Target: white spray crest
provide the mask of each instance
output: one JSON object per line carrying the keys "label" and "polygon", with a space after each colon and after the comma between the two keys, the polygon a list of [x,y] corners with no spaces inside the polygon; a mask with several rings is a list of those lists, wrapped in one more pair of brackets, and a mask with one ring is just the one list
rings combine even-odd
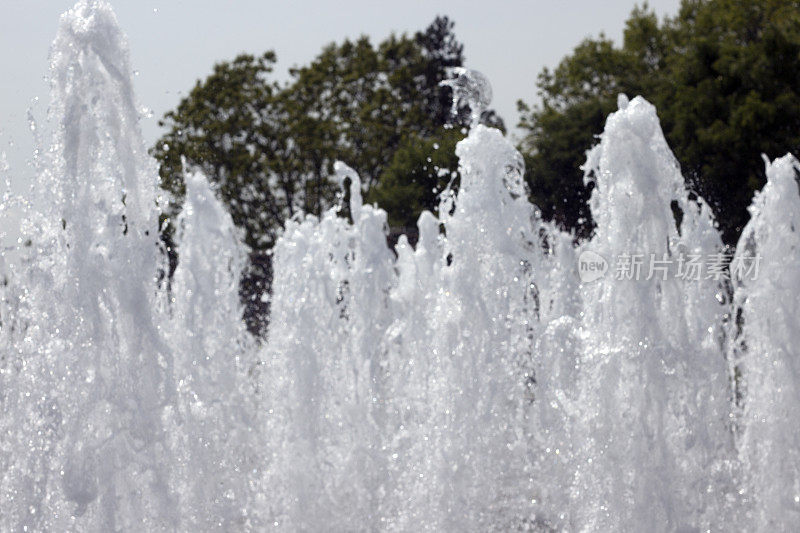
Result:
{"label": "white spray crest", "polygon": [[454,116],[463,103],[470,108],[471,118],[471,126],[477,125],[483,112],[487,109],[492,99],[492,90],[491,85],[487,77],[479,71],[462,67],[454,67],[451,72],[451,78],[440,83],[440,85],[451,87],[453,92],[452,112]]}
{"label": "white spray crest", "polygon": [[345,191],[346,179],[350,178],[350,185],[349,189],[350,195],[350,210],[354,221],[357,220],[363,204],[361,189],[361,181],[357,172],[351,167],[341,161],[334,162],[334,171],[336,175],[337,182],[342,189],[343,194]]}

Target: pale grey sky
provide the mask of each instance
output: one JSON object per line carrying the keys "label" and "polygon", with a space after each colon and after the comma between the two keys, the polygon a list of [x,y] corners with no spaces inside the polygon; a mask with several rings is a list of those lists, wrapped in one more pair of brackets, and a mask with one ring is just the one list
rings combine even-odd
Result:
{"label": "pale grey sky", "polygon": [[[112,0],[120,23],[129,38],[132,64],[138,73],[134,81],[140,105],[152,109],[154,116],[141,122],[147,144],[158,138],[157,118],[177,104],[181,95],[209,73],[214,62],[231,58],[241,52],[259,53],[273,48],[278,56],[278,75],[285,80],[288,67],[310,62],[325,44],[366,34],[376,43],[393,31],[399,33],[421,30],[438,14],[446,14],[456,22],[455,33],[464,45],[467,66],[484,72],[493,83],[494,105],[509,127],[517,125],[516,99],[535,100],[535,76],[545,66],[553,66],[584,38],[604,32],[613,39],[620,40],[624,22],[637,0],[495,0],[491,1],[421,0],[380,1],[356,0],[323,1],[205,0]],[[60,14],[74,4],[74,0],[0,0],[0,152],[6,151],[15,190],[23,191],[30,172],[25,162],[31,158],[33,143],[27,120],[27,110],[32,107],[35,118],[44,120],[49,92],[43,78],[47,71],[49,46],[55,34]],[[660,17],[677,13],[679,0],[649,0]],[[16,233],[9,220],[0,222],[9,234]]]}

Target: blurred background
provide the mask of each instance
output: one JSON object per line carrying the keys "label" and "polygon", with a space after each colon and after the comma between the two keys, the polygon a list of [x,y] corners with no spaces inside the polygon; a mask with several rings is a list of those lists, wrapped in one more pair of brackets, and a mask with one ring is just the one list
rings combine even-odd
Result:
{"label": "blurred background", "polygon": [[[595,229],[587,204],[594,182],[579,169],[609,113],[616,109],[618,94],[642,95],[657,106],[665,135],[690,190],[712,206],[726,244],[734,245],[748,216],[746,207],[765,180],[761,153],[773,158],[798,149],[800,137],[800,2],[788,0],[660,0],[638,5],[631,1],[366,2],[314,2],[204,1],[189,2],[113,1],[120,24],[128,34],[145,143],[158,165],[166,200],[162,206],[163,236],[174,269],[181,253],[172,246],[172,222],[182,206],[184,165],[204,171],[239,227],[252,254],[241,287],[249,328],[256,334],[264,327],[271,276],[270,251],[287,218],[304,213],[318,215],[336,204],[338,187],[332,178],[332,163],[342,159],[361,174],[365,199],[387,210],[390,245],[403,233],[414,243],[416,220],[422,210],[437,210],[440,191],[458,188],[458,162],[452,151],[470,124],[464,107],[452,110],[450,88],[439,86],[455,66],[483,71],[493,85],[494,99],[480,121],[507,133],[524,156],[530,197],[544,217],[583,240]],[[0,6],[0,150],[7,155],[12,192],[23,195],[34,171],[30,163],[37,148],[47,146],[47,138],[37,139],[47,118],[47,54],[61,13],[72,6],[71,0],[5,1]],[[17,241],[19,213],[4,216],[0,235],[6,248]]]}
{"label": "blurred background", "polygon": [[[161,134],[156,119],[178,104],[181,95],[190,91],[196,80],[207,76],[216,62],[232,59],[241,52],[256,54],[273,49],[278,57],[276,79],[289,80],[288,68],[309,63],[325,45],[366,35],[376,44],[394,32],[412,34],[425,28],[438,15],[447,15],[455,24],[455,34],[465,46],[466,65],[486,73],[495,88],[495,107],[511,126],[516,123],[516,99],[521,98],[535,99],[535,78],[544,66],[552,67],[583,38],[604,33],[619,43],[626,19],[634,5],[633,0],[505,1],[488,2],[411,0],[402,2],[362,1],[327,2],[323,1],[269,2],[254,0],[151,0],[119,0],[111,2],[129,39],[133,66],[137,69],[136,88],[140,103],[153,111],[153,116],[141,123],[146,140],[153,141]],[[0,67],[4,80],[0,85],[0,127],[6,139],[31,147],[26,115],[36,96],[45,102],[39,109],[45,109],[49,89],[43,79],[47,72],[47,54],[61,14],[74,5],[74,0],[3,0],[0,4]],[[649,4],[659,15],[676,14],[680,0],[656,0]],[[10,158],[23,163],[30,154],[4,148]]]}

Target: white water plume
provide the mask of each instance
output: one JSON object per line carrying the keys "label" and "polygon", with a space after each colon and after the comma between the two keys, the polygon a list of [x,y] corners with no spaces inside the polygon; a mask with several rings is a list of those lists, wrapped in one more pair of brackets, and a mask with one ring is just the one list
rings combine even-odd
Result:
{"label": "white water plume", "polygon": [[[422,212],[416,246],[402,236],[393,251],[387,245],[387,213],[363,202],[360,176],[342,162],[334,166],[344,203],[318,217],[299,215],[288,222],[273,251],[274,276],[268,337],[260,345],[244,331],[238,288],[246,257],[240,233],[203,175],[186,172],[186,201],[174,224],[179,264],[170,279],[158,218],[167,201],[159,191],[157,171],[141,140],[125,39],[107,2],[85,0],[63,15],[51,54],[51,143],[38,160],[37,183],[25,202],[2,195],[0,217],[11,204],[25,207],[24,238],[15,256],[0,256],[0,528],[4,531],[302,530],[351,531],[610,531],[789,530],[797,523],[800,501],[797,417],[792,409],[800,381],[795,363],[800,207],[795,160],[789,156],[768,164],[766,188],[757,197],[731,267],[732,283],[708,268],[696,277],[686,275],[703,259],[725,254],[709,205],[687,188],[650,103],[621,96],[583,170],[594,186],[590,205],[598,230],[582,244],[544,220],[527,196],[522,157],[499,131],[476,123],[492,97],[485,76],[464,68],[450,85],[474,116],[469,135],[458,144],[460,186],[443,192],[438,213]],[[759,259],[759,275],[747,275],[737,266]]]}
{"label": "white water plume", "polygon": [[[744,522],[751,531],[786,530],[800,522],[800,422],[795,406],[800,394],[800,352],[796,341],[800,325],[797,290],[800,285],[800,195],[798,191],[797,177],[800,166],[794,156],[788,155],[766,164],[767,184],[755,198],[750,208],[751,220],[742,233],[732,265],[736,275],[736,315],[739,328],[731,362],[741,395],[741,435],[739,450],[743,470]],[[751,267],[759,269],[756,280],[742,275]],[[753,256],[758,258],[759,265],[751,265]]]}

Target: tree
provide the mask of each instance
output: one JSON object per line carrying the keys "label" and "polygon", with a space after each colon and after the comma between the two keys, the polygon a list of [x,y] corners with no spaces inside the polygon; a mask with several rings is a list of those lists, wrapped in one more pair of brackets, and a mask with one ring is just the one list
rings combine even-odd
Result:
{"label": "tree", "polygon": [[601,131],[606,116],[614,108],[617,94],[624,84],[618,80],[618,73],[630,71],[632,60],[627,54],[614,48],[611,41],[602,36],[597,40],[587,40],[577,47],[571,57],[563,61],[553,73],[546,69],[538,77],[539,94],[543,103],[533,110],[521,102],[517,103],[521,113],[520,128],[527,131],[521,149],[526,162],[526,178],[530,187],[532,200],[541,210],[544,217],[557,223],[564,228],[575,229],[580,237],[588,237],[593,227],[587,203],[590,191],[583,183],[583,175],[579,168],[584,163],[585,153],[595,142],[595,135]]}
{"label": "tree", "polygon": [[533,107],[519,103],[523,118],[519,126],[527,132],[521,147],[526,157],[533,198],[545,215],[584,238],[591,233],[592,225],[586,205],[588,194],[578,167],[609,112],[615,109],[616,93],[640,94],[657,105],[665,134],[680,163],[689,187],[705,197],[715,211],[726,243],[734,243],[748,217],[746,208],[754,191],[765,182],[760,152],[775,157],[797,149],[800,142],[800,104],[797,91],[800,84],[800,3],[788,0],[683,0],[679,14],[660,23],[648,6],[635,8],[627,22],[621,47],[604,38],[585,40],[551,72],[545,69],[537,81],[541,103]]}
{"label": "tree", "polygon": [[[454,153],[456,143],[464,136],[458,129],[443,130],[440,135],[426,139],[415,135],[406,137],[396,151],[383,173],[380,181],[375,188],[371,190],[368,199],[375,202],[387,211],[389,225],[397,232],[413,233],[417,219],[424,210],[435,212],[438,208],[438,195],[449,186],[456,188],[458,184],[458,161]],[[416,235],[409,235],[410,240],[415,243]]]}
{"label": "tree", "polygon": [[[416,33],[413,38],[392,36],[381,45],[380,52],[388,66],[390,84],[398,93],[396,108],[400,112],[396,121],[400,135],[394,137],[391,144],[384,145],[387,157],[379,179],[368,191],[366,199],[386,209],[393,234],[408,233],[411,242],[415,242],[416,222],[423,210],[435,211],[438,207],[438,195],[448,184],[456,191],[459,182],[458,161],[454,154],[455,144],[464,137],[465,129],[470,123],[470,111],[463,104],[453,112],[451,88],[441,86],[441,82],[451,78],[451,70],[464,64],[463,45],[457,41],[453,32],[454,24],[446,17],[437,17],[425,31]],[[505,131],[504,123],[493,109],[482,113],[481,122]]]}
{"label": "tree", "polygon": [[[268,309],[266,298],[271,277],[271,265],[268,254],[285,220],[299,211],[318,213],[332,195],[331,188],[321,173],[308,172],[296,155],[301,146],[294,140],[303,124],[291,120],[279,87],[269,79],[276,58],[272,51],[259,56],[241,55],[232,61],[216,65],[212,74],[203,82],[198,82],[188,96],[182,100],[176,110],[168,112],[159,124],[170,129],[150,151],[160,163],[161,185],[175,198],[167,217],[174,217],[181,207],[184,193],[183,163],[200,168],[216,186],[218,194],[229,210],[235,224],[245,229],[245,243],[250,249],[250,264],[242,279],[241,295],[245,305],[245,319],[251,332],[261,333]],[[163,232],[171,254],[171,269],[175,267],[177,257],[172,241],[172,228],[168,224]]]}
{"label": "tree", "polygon": [[[271,273],[269,253],[286,219],[300,212],[318,215],[334,201],[333,162],[343,159],[361,175],[368,199],[385,204],[391,219],[403,227],[412,227],[422,207],[436,205],[434,187],[417,187],[414,182],[427,172],[427,157],[439,158],[433,144],[453,145],[460,129],[444,129],[450,121],[463,126],[468,113],[462,109],[450,118],[450,89],[438,84],[449,77],[449,69],[463,63],[463,46],[454,38],[452,21],[438,16],[426,30],[412,35],[392,35],[375,47],[367,37],[327,45],[310,64],[290,70],[291,80],[282,87],[270,79],[276,56],[271,51],[259,57],[244,55],[217,65],[207,79],[199,82],[175,110],[167,113],[160,124],[169,129],[151,151],[159,162],[163,187],[176,198],[168,217],[180,210],[183,192],[183,163],[201,168],[214,184],[237,225],[245,229],[246,243],[251,249],[250,266],[244,276],[241,289],[249,329],[256,334],[264,333],[268,312],[268,296]],[[389,186],[374,194],[385,175],[392,186],[414,190],[414,208],[410,210],[394,200]],[[502,127],[502,121],[492,112],[487,112],[484,121]],[[164,240],[171,243],[171,227],[166,224]],[[180,253],[172,248],[172,269]],[[396,155],[401,148],[413,158]]]}

